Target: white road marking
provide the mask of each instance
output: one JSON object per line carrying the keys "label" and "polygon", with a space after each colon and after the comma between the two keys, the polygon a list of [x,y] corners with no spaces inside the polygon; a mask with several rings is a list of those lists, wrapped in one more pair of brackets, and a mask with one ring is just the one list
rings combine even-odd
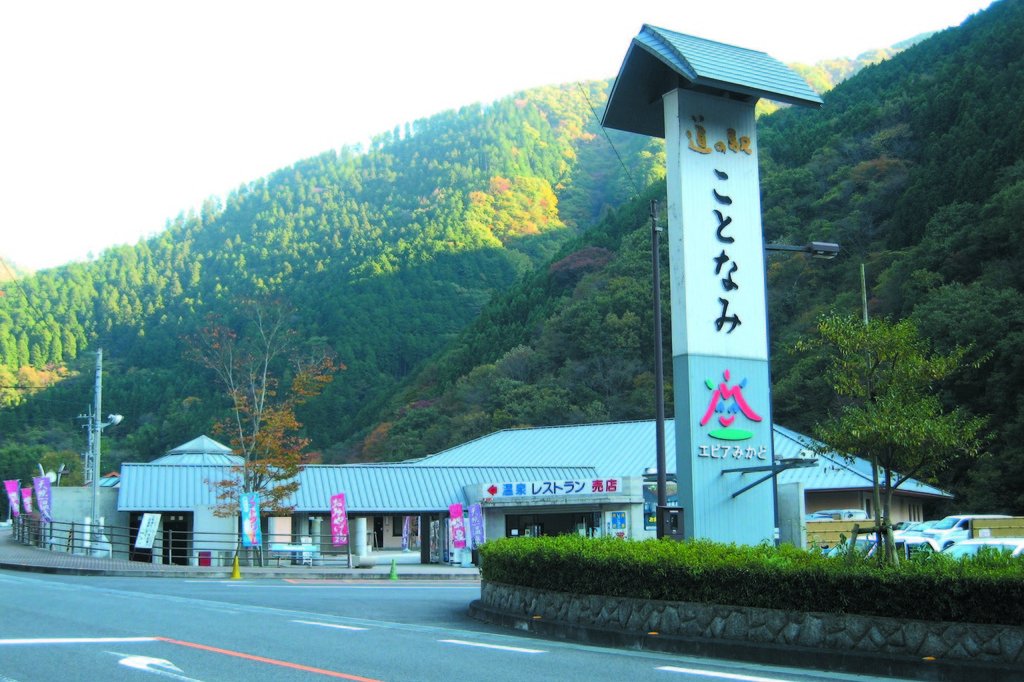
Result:
{"label": "white road marking", "polygon": [[119,638],[64,638],[0,639],[0,645],[52,644],[81,644],[104,643],[141,642],[157,641],[156,637],[123,637]]}
{"label": "white road marking", "polygon": [[531,649],[526,648],[498,645],[481,643],[462,640],[450,639],[437,640],[443,643],[448,643],[476,647],[531,654],[538,653],[547,653],[543,650]]}
{"label": "white road marking", "polygon": [[672,666],[663,666],[655,669],[670,672],[674,672],[718,679],[736,680],[742,682],[788,682],[780,678],[772,678],[742,674],[718,672],[705,670]]}
{"label": "white road marking", "polygon": [[292,620],[291,622],[310,625],[353,631],[366,631],[368,628],[335,624],[321,622],[301,620]]}
{"label": "white road marking", "polygon": [[[200,682],[202,681],[179,674],[185,672],[167,660],[144,656],[133,655],[122,658],[119,663],[127,667],[151,673],[163,677],[186,682]],[[115,655],[124,655],[115,653]]]}

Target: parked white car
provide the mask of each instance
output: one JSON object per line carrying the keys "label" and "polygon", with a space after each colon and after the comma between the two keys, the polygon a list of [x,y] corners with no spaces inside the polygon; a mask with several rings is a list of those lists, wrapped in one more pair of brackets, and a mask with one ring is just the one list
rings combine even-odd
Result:
{"label": "parked white car", "polygon": [[959,541],[943,550],[942,554],[951,558],[958,559],[976,556],[984,548],[1009,552],[1014,557],[1020,557],[1024,552],[1024,538],[990,538],[971,538]]}
{"label": "parked white car", "polygon": [[990,515],[962,514],[948,516],[942,519],[930,528],[921,532],[923,536],[935,540],[939,545],[943,549],[959,541],[969,538],[971,521],[979,519],[1011,518],[1005,515]]}

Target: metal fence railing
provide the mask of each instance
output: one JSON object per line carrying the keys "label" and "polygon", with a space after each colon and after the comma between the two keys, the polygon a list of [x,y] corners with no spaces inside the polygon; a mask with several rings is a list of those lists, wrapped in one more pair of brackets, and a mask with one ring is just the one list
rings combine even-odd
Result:
{"label": "metal fence railing", "polygon": [[240,533],[218,533],[168,529],[158,530],[150,547],[138,547],[139,527],[98,525],[95,529],[85,522],[42,522],[39,518],[23,515],[13,519],[12,530],[15,539],[20,543],[54,551],[143,562],[200,566],[231,566],[237,556],[241,565],[253,566],[290,564],[352,566],[350,547],[333,547],[330,535],[317,537],[306,535],[299,536],[264,533],[262,545],[254,548],[243,548]]}

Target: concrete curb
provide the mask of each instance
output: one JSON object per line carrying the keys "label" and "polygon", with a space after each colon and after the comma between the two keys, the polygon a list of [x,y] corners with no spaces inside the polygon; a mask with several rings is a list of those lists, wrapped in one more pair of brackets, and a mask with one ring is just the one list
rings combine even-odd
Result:
{"label": "concrete curb", "polygon": [[968,663],[900,657],[880,657],[852,651],[839,653],[797,646],[784,647],[743,642],[674,636],[601,628],[539,618],[527,618],[520,614],[498,610],[478,600],[470,603],[469,615],[478,620],[550,639],[578,642],[591,645],[741,661],[775,666],[796,667],[825,671],[893,677],[905,679],[946,682],[1020,682],[1022,675],[1021,669],[983,663]]}
{"label": "concrete curb", "polygon": [[[240,580],[251,579],[353,580],[390,582],[399,581],[467,581],[480,583],[480,575],[434,572],[403,572],[399,570],[395,578],[391,577],[390,570],[340,569],[331,571],[295,570],[253,567],[242,567]],[[127,569],[24,564],[0,561],[0,569],[51,574],[93,576],[204,579],[231,579],[231,568],[197,570],[186,567],[179,569],[166,567],[157,569],[137,568]]]}
{"label": "concrete curb", "polygon": [[53,574],[92,576],[239,580],[254,579],[335,580],[368,581],[447,581],[456,580],[480,583],[479,569],[435,564],[404,563],[382,555],[378,558],[383,562],[366,567],[354,568],[335,566],[240,566],[240,578],[232,578],[233,566],[200,567],[132,562],[125,559],[97,557],[46,550],[22,545],[9,538],[0,538],[0,569]]}

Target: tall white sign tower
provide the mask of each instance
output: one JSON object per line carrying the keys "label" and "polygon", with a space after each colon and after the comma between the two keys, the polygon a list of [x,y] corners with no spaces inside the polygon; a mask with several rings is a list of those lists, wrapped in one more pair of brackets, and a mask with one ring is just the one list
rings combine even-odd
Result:
{"label": "tall white sign tower", "polygon": [[801,105],[820,106],[821,100],[797,74],[766,54],[645,25],[631,44],[611,94],[602,125],[609,127],[664,138],[666,144],[677,479],[685,536],[752,545],[774,537],[773,488],[769,485],[749,487],[744,470],[773,466],[764,248],[761,220],[755,105],[760,97]]}

